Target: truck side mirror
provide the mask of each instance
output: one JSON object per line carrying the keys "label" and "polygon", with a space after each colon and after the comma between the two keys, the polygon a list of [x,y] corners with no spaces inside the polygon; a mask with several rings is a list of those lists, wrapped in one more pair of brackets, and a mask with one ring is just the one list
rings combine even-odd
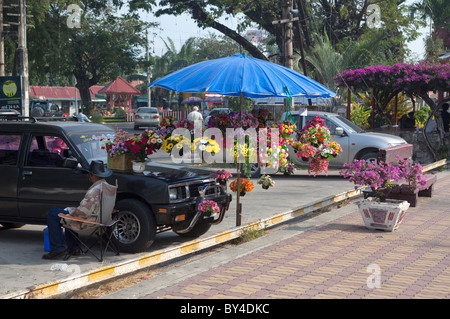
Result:
{"label": "truck side mirror", "polygon": [[74,158],[65,158],[63,162],[63,167],[70,168],[74,169],[77,168],[78,162],[78,160]]}
{"label": "truck side mirror", "polygon": [[335,131],[335,135],[339,136],[343,136],[344,135],[344,131],[343,128],[339,127],[336,127]]}

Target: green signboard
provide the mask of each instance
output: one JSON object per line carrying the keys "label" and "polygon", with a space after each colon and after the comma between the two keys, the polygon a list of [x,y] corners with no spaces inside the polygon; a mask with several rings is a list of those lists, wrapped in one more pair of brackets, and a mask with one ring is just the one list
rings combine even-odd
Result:
{"label": "green signboard", "polygon": [[5,76],[0,78],[0,109],[12,109],[16,110],[22,114],[22,97],[21,80],[20,76]]}

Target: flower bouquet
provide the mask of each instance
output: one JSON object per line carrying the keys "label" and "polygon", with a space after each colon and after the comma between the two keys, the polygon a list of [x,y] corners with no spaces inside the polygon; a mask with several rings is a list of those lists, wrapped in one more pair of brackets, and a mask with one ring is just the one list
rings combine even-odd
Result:
{"label": "flower bouquet", "polygon": [[200,137],[193,140],[191,146],[191,150],[194,151],[196,150],[203,151],[214,154],[214,153],[218,153],[220,149],[218,144],[215,140],[206,138],[207,137]]}
{"label": "flower bouquet", "polygon": [[176,124],[177,120],[175,117],[171,116],[165,116],[161,119],[160,123],[160,127],[175,127],[175,122]]}
{"label": "flower bouquet", "polygon": [[218,183],[223,186],[227,184],[227,182],[232,175],[231,173],[227,171],[222,169],[223,170],[217,170],[214,174],[213,176]]}
{"label": "flower bouquet", "polygon": [[316,153],[316,148],[311,145],[306,143],[296,142],[292,145],[292,146],[298,157],[303,157],[301,158],[305,161],[308,161],[308,159],[314,157]]}
{"label": "flower bouquet", "polygon": [[295,168],[293,164],[289,162],[287,162],[280,167],[280,171],[286,176],[293,175],[295,172]]}
{"label": "flower bouquet", "polygon": [[174,124],[175,126],[175,128],[187,128],[189,130],[193,130],[194,128],[194,122],[186,118],[181,120],[180,120]]}
{"label": "flower bouquet", "polygon": [[129,149],[126,143],[131,137],[131,135],[127,132],[120,129],[115,135],[113,139],[107,138],[109,139],[102,139],[103,144],[101,148],[107,151],[108,157],[112,157],[122,155],[128,153]]}
{"label": "flower bouquet", "polygon": [[273,181],[269,175],[262,175],[258,181],[258,184],[262,185],[262,188],[266,190],[270,188],[275,186],[275,182]]}
{"label": "flower bouquet", "polygon": [[299,157],[301,156],[305,161],[309,161],[310,167],[309,174],[314,174],[315,177],[322,172],[327,174],[328,170],[328,161],[343,151],[339,144],[334,141],[332,141],[329,129],[327,128],[323,119],[316,115],[303,130],[297,133],[299,142],[298,145],[294,143],[293,147]]}
{"label": "flower bouquet", "polygon": [[205,215],[210,216],[214,215],[215,214],[219,214],[220,212],[220,208],[216,202],[211,200],[204,200],[197,206],[198,211],[203,212]]}
{"label": "flower bouquet", "polygon": [[[247,179],[240,179],[240,185],[239,189],[240,193],[241,196],[245,196],[246,193],[252,191],[254,188],[253,182],[252,182]],[[237,187],[238,181],[236,178],[234,181],[230,183],[230,189],[234,192],[238,191],[237,190]]]}

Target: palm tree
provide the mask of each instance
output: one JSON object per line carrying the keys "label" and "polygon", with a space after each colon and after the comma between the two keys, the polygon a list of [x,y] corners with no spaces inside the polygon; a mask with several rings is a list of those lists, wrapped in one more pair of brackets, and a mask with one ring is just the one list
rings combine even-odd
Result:
{"label": "palm tree", "polygon": [[420,18],[425,21],[427,18],[431,19],[433,31],[430,31],[430,35],[426,37],[425,42],[426,59],[431,59],[438,56],[443,50],[443,43],[442,39],[437,38],[437,33],[442,29],[448,29],[450,26],[450,2],[447,0],[422,0],[410,6],[409,11],[411,17],[414,17],[417,13],[420,14]]}
{"label": "palm tree", "polygon": [[332,90],[336,90],[336,84],[334,78],[337,74],[346,69],[351,68],[358,68],[366,66],[370,63],[373,57],[385,35],[384,31],[380,30],[373,33],[373,36],[369,37],[358,42],[352,42],[348,44],[345,50],[341,53],[337,51],[332,45],[326,33],[322,36],[315,34],[315,44],[311,49],[307,51],[305,58],[313,69],[313,73],[317,80]]}

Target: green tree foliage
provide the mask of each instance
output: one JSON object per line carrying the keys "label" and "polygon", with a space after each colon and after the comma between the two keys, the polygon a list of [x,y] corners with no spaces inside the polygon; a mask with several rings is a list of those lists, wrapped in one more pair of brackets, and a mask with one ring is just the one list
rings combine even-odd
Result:
{"label": "green tree foliage", "polygon": [[[131,12],[119,16],[114,12],[119,9],[126,3],[134,10],[140,8],[149,9],[149,1],[93,0],[72,1],[69,3],[63,0],[30,1],[30,10],[33,15],[32,23],[34,28],[28,28],[28,47],[29,55],[30,83],[42,85],[63,85],[76,83],[76,87],[80,90],[81,100],[90,113],[91,104],[89,88],[94,85],[112,80],[117,76],[131,73],[145,63],[142,59],[142,48],[145,43],[145,37],[143,32],[147,25],[140,21],[135,13]],[[73,12],[68,12],[68,4],[74,4],[80,6],[80,26],[73,26],[68,23],[70,17]]]}

